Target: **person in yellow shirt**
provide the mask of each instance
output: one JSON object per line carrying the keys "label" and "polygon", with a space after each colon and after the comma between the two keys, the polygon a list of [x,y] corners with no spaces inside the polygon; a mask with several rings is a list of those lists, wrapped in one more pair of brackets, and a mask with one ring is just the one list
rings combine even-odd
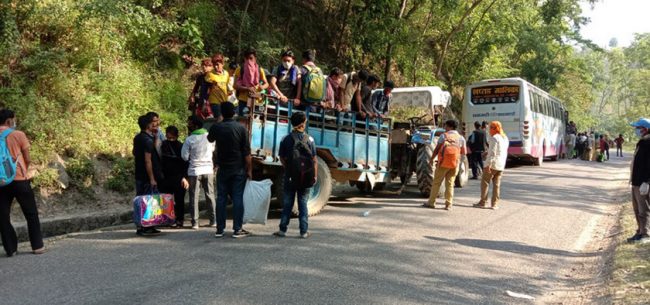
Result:
{"label": "person in yellow shirt", "polygon": [[258,93],[268,88],[269,85],[264,71],[258,64],[256,60],[256,50],[251,48],[244,52],[244,62],[235,72],[234,77],[235,81],[234,88],[238,92],[237,97],[239,101],[238,114],[240,116],[244,116],[250,112],[256,100],[258,100]]}
{"label": "person in yellow shirt", "polygon": [[220,108],[221,103],[228,101],[228,97],[233,91],[229,84],[230,76],[228,71],[224,70],[224,58],[221,53],[217,53],[212,58],[212,62],[214,66],[214,70],[205,74],[205,81],[210,84],[209,95],[208,100],[210,104],[213,116],[217,121],[221,121],[222,119]]}

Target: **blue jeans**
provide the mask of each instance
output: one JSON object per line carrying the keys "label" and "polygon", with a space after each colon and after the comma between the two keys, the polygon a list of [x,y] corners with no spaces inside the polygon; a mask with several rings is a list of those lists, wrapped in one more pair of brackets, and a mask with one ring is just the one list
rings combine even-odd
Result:
{"label": "blue jeans", "polygon": [[296,189],[285,175],[284,180],[284,186],[283,190],[284,194],[283,199],[283,206],[281,220],[279,227],[282,232],[286,232],[289,224],[294,202],[297,196],[299,215],[299,224],[300,234],[308,233],[308,217],[307,202],[310,189]]}
{"label": "blue jeans", "polygon": [[211,104],[211,108],[213,115],[214,118],[216,119],[220,117],[221,115],[221,105],[219,104]]}
{"label": "blue jeans", "polygon": [[217,198],[216,202],[217,210],[216,216],[217,220],[217,232],[223,232],[225,228],[227,215],[226,208],[229,196],[233,203],[233,230],[236,231],[242,230],[244,209],[243,202],[243,195],[247,177],[243,169],[233,172],[224,171],[220,169],[217,175]]}
{"label": "blue jeans", "polygon": [[237,115],[241,117],[249,115],[250,111],[249,107],[247,105],[247,101],[245,101],[239,100],[237,110]]}

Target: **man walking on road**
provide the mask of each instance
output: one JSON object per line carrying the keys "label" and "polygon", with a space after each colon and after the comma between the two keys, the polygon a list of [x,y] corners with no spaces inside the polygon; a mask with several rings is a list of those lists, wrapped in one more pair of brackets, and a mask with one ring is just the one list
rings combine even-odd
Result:
{"label": "man walking on road", "polygon": [[243,199],[244,188],[247,180],[252,178],[252,164],[250,144],[247,130],[243,125],[233,119],[235,112],[235,107],[232,103],[224,102],[221,109],[224,120],[210,128],[208,139],[211,143],[216,141],[217,151],[217,164],[219,168],[217,175],[217,229],[215,237],[219,238],[223,237],[226,223],[226,206],[229,196],[233,203],[233,228],[234,232],[233,237],[238,238],[249,236],[251,233],[243,229],[243,216],[244,212]]}
{"label": "man walking on road", "polygon": [[472,133],[468,138],[468,145],[470,150],[469,159],[470,164],[472,171],[472,175],[471,179],[478,179],[479,171],[483,169],[483,158],[482,156],[487,146],[486,135],[485,131],[481,129],[481,124],[477,121],[474,123],[475,129]]}
{"label": "man walking on road", "polygon": [[433,155],[430,161],[430,165],[432,165],[437,155],[438,161],[435,171],[429,201],[422,206],[431,208],[435,208],[435,202],[439,192],[440,187],[444,179],[445,185],[445,210],[450,210],[453,203],[454,187],[454,183],[458,170],[458,165],[462,155],[466,154],[466,145],[465,140],[456,130],[458,126],[458,122],[454,120],[449,120],[445,122],[445,128],[446,132],[439,137],[437,146],[434,150]]}
{"label": "man walking on road", "polygon": [[310,187],[315,183],[317,175],[317,163],[315,143],[312,137],[305,133],[306,121],[306,115],[301,112],[295,112],[291,117],[291,123],[294,130],[281,141],[279,154],[284,170],[283,208],[280,225],[280,230],[274,233],[275,236],[281,237],[285,237],[290,220],[291,214],[296,196],[298,204],[300,236],[307,239],[310,235],[308,228],[308,216],[307,203]]}
{"label": "man walking on road", "polygon": [[492,121],[489,125],[489,129],[490,135],[488,153],[486,162],[487,164],[483,171],[481,185],[481,200],[473,207],[485,208],[488,196],[490,181],[493,185],[493,189],[491,201],[491,209],[496,210],[498,207],[498,202],[500,198],[500,184],[503,172],[505,168],[508,152],[509,142],[500,122],[496,121]]}
{"label": "man walking on road", "polygon": [[[3,246],[7,256],[10,257],[16,254],[18,245],[18,238],[10,220],[12,202],[15,198],[18,202],[25,218],[27,222],[28,233],[33,254],[41,254],[46,252],[43,241],[40,222],[34,194],[31,184],[28,170],[31,162],[29,150],[31,145],[24,132],[16,130],[16,122],[15,113],[7,108],[0,110],[0,143],[5,146],[0,153],[3,157],[0,160],[2,166],[9,165],[2,162],[11,158],[15,167],[13,181],[1,187],[0,188],[0,233]],[[3,171],[4,175],[11,173]]]}
{"label": "man walking on road", "polygon": [[615,139],[616,149],[616,156],[619,157],[623,157],[623,153],[622,148],[623,148],[623,144],[625,141],[622,134],[618,134],[620,135]]}
{"label": "man walking on road", "polygon": [[650,230],[650,196],[648,191],[650,182],[650,119],[643,118],[631,124],[635,129],[636,134],[640,139],[636,146],[633,160],[631,176],[632,194],[632,201],[638,227],[636,234],[626,241],[633,243],[650,243],[650,237],[648,234]]}
{"label": "man walking on road", "polygon": [[208,206],[209,227],[215,226],[215,212],[214,181],[214,168],[212,159],[215,148],[215,144],[208,141],[208,131],[202,127],[204,122],[196,115],[191,115],[188,120],[188,128],[191,133],[187,138],[182,147],[181,156],[185,161],[189,161],[189,166],[187,174],[189,177],[189,189],[191,220],[192,229],[199,230],[199,188],[203,189]]}

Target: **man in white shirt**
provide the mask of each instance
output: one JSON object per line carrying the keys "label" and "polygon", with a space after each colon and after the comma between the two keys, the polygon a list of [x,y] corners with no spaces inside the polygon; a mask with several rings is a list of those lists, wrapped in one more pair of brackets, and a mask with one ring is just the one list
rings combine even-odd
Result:
{"label": "man in white shirt", "polygon": [[502,174],[505,168],[508,152],[509,141],[499,121],[492,121],[489,125],[489,132],[490,136],[488,140],[489,145],[487,153],[486,166],[483,171],[481,186],[481,200],[473,207],[485,208],[488,197],[488,189],[491,181],[493,185],[493,189],[491,201],[491,209],[495,210],[498,209],[498,204],[500,197],[500,185]]}
{"label": "man in white shirt", "polygon": [[198,198],[199,186],[203,188],[208,206],[209,226],[215,227],[215,206],[214,183],[214,177],[213,154],[215,150],[215,144],[208,141],[208,131],[202,127],[203,123],[199,117],[193,115],[188,120],[188,128],[191,133],[187,138],[183,145],[181,152],[181,156],[185,161],[189,161],[188,175],[189,177],[189,193],[191,209],[190,208],[191,215],[192,229],[199,230],[199,213]]}

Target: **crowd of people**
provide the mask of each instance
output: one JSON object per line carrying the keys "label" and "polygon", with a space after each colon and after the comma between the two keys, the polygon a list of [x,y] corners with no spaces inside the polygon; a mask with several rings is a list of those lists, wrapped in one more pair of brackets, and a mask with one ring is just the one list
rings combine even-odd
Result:
{"label": "crowd of people", "polygon": [[610,148],[615,146],[616,150],[616,157],[623,157],[623,145],[626,141],[621,133],[618,137],[612,140],[607,134],[601,134],[594,132],[578,132],[576,125],[572,120],[567,126],[567,131],[565,139],[566,155],[565,157],[569,159],[578,159],[589,161],[597,161],[602,162],[610,160]]}
{"label": "crowd of people", "polygon": [[[248,130],[234,118],[247,116],[256,105],[264,101],[263,95],[271,96],[282,105],[290,105],[300,110],[318,111],[324,109],[357,113],[358,118],[382,118],[389,114],[393,82],[384,82],[383,90],[379,90],[380,79],[364,70],[346,73],[335,67],[326,77],[315,63],[315,53],[309,49],[302,54],[302,66],[295,65],[294,53],[288,49],[281,54],[281,63],[269,73],[257,64],[255,49],[245,51],[242,65],[230,63],[226,71],[224,55],[218,54],[201,62],[202,67],[188,100],[190,115],[187,120],[188,137],[183,142],[179,141],[179,127],[169,125],[162,132],[159,114],[150,111],[137,119],[140,131],[133,139],[134,172],[136,197],[160,192],[174,195],[176,220],[171,228],[183,228],[185,221],[185,195],[189,192],[190,222],[192,230],[199,230],[199,192],[203,190],[208,212],[208,226],[215,229],[215,238],[223,237],[226,229],[226,206],[229,201],[233,204],[232,238],[242,238],[252,234],[243,227],[244,204],[243,198],[246,181],[254,177]],[[500,186],[507,159],[509,142],[500,122],[474,122],[475,130],[465,139],[458,131],[458,121],[449,120],[444,123],[445,132],[438,138],[430,163],[437,161],[429,199],[423,206],[434,209],[443,182],[445,210],[453,207],[454,184],[463,155],[467,155],[472,169],[472,179],[480,179],[481,195],[474,207],[499,209]],[[25,134],[17,129],[15,112],[3,108],[0,112],[0,149],[0,159],[16,169],[10,180],[0,179],[0,231],[5,252],[11,257],[16,253],[18,240],[10,220],[11,204],[16,198],[27,221],[30,243],[34,254],[45,253],[36,201],[30,182],[30,144]],[[289,119],[293,129],[280,143],[279,157],[283,167],[283,206],[279,229],[274,236],[286,237],[294,202],[298,203],[300,237],[309,238],[307,202],[309,189],[316,181],[318,169],[315,142],[306,132],[306,114],[296,110]],[[631,177],[633,204],[638,226],[636,234],[629,238],[629,242],[650,242],[649,230],[650,206],[648,187],[650,180],[650,120],[642,119],[632,124],[641,140],[636,145]],[[603,160],[609,160],[609,147],[616,145],[616,155],[622,157],[623,135],[611,140],[604,134],[578,133],[574,121],[567,125],[567,157],[591,160],[598,149]],[[136,235],[157,235],[161,231],[154,227],[136,227]],[[213,117],[217,123],[205,130],[204,120]],[[493,195],[488,199],[490,183]]]}
{"label": "crowd of people", "polygon": [[227,101],[237,105],[237,116],[247,116],[255,105],[264,104],[266,96],[284,106],[291,104],[295,109],[315,111],[322,109],[328,109],[344,112],[356,111],[358,119],[387,117],[394,84],[391,80],[383,82],[383,90],[378,90],[382,84],[380,78],[364,69],[347,73],[336,67],[326,74],[316,65],[316,52],[308,49],[302,53],[301,65],[296,64],[296,56],[292,50],[285,50],[280,55],[280,64],[269,72],[258,63],[256,50],[251,48],[243,52],[243,60],[240,64],[232,60],[225,70],[225,57],[220,52],[201,61],[201,71],[196,77],[195,84],[188,99],[188,109],[202,119],[209,118],[222,119],[221,104]]}

